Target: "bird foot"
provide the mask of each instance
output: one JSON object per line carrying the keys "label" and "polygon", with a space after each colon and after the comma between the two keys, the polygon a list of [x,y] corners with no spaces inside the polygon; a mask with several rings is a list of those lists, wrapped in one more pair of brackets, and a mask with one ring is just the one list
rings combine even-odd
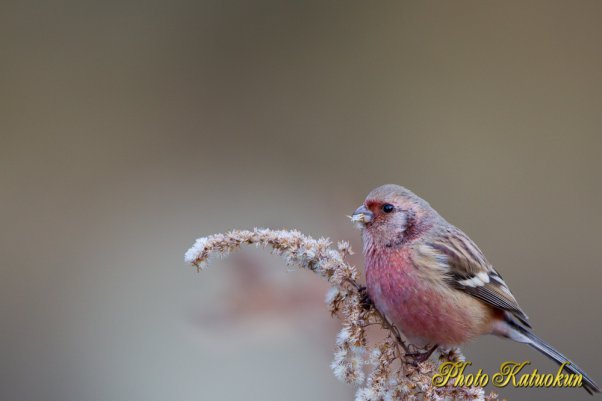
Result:
{"label": "bird foot", "polygon": [[433,352],[437,349],[438,345],[435,345],[429,349],[425,351],[419,351],[408,353],[405,354],[406,357],[410,358],[410,364],[411,364],[415,367],[429,359]]}
{"label": "bird foot", "polygon": [[373,305],[372,301],[369,296],[367,291],[367,287],[366,286],[362,286],[358,288],[358,291],[360,295],[360,303],[365,310],[369,310],[372,306]]}

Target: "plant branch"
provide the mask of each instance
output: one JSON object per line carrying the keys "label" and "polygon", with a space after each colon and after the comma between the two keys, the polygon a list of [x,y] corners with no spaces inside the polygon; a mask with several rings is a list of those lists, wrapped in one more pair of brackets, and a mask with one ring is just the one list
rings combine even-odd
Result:
{"label": "plant branch", "polygon": [[[358,283],[359,274],[357,269],[345,261],[345,256],[353,254],[348,242],[342,241],[337,243],[337,249],[333,249],[331,242],[325,238],[315,239],[296,231],[261,229],[248,230],[234,230],[224,234],[217,234],[198,239],[185,255],[185,261],[203,270],[214,257],[223,257],[245,245],[253,245],[271,248],[272,253],[283,257],[288,266],[310,270],[327,280],[331,286],[326,297],[326,302],[332,314],[337,316],[343,325],[337,337],[334,358],[331,367],[337,379],[357,385],[356,401],[397,400],[437,400],[446,398],[456,400],[485,400],[484,390],[479,387],[434,386],[431,379],[436,370],[436,365],[429,360],[417,364],[411,357],[410,346],[403,338],[398,328],[391,324],[372,302],[366,303],[365,289]],[[388,334],[385,338],[372,344],[368,341],[365,328],[374,324],[381,326]],[[453,361],[463,358],[458,348],[440,352],[440,359]],[[486,400],[496,400],[496,395],[492,392]]]}

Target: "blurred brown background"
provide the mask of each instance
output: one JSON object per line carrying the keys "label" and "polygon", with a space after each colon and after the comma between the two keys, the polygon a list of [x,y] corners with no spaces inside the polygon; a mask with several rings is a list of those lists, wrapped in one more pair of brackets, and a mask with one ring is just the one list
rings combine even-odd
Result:
{"label": "blurred brown background", "polygon": [[[310,234],[350,240],[359,252],[359,234],[346,219],[372,187],[396,182],[414,190],[474,238],[505,277],[539,333],[602,382],[600,340],[602,205],[602,1],[409,2],[127,1],[3,1],[0,7],[0,225],[0,314],[0,398],[4,400],[290,400],[323,399],[352,400],[354,390],[332,378],[329,367],[336,326],[322,304],[324,283],[304,272],[286,272],[280,261],[256,251],[240,255],[199,274],[183,263],[183,254],[196,237],[236,227],[294,227]],[[531,359],[539,370],[554,371],[557,367],[525,346],[487,337],[464,349],[475,365],[493,373],[502,361]],[[511,399],[589,399],[584,390],[504,390],[500,392]]]}

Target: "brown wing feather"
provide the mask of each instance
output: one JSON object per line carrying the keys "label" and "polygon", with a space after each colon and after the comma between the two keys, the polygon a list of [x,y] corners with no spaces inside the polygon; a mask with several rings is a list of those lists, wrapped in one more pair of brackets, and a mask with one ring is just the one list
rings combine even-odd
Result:
{"label": "brown wing feather", "polygon": [[510,291],[502,278],[485,258],[482,252],[472,240],[456,227],[449,229],[428,245],[445,257],[449,269],[446,276],[450,285],[471,295],[494,307],[507,311],[527,327],[531,327],[527,317]]}

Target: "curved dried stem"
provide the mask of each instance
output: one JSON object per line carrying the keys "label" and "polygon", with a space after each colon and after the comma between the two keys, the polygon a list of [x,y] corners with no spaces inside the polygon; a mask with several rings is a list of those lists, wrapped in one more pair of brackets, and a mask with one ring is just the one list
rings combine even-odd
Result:
{"label": "curved dried stem", "polygon": [[[201,238],[186,252],[185,261],[203,270],[214,257],[227,255],[245,245],[253,245],[271,248],[271,252],[284,258],[288,266],[312,271],[327,280],[332,285],[326,296],[326,302],[331,313],[340,319],[342,326],[336,340],[336,348],[331,366],[336,378],[357,385],[356,401],[397,400],[437,400],[446,398],[457,400],[485,400],[484,391],[479,387],[434,386],[431,379],[436,370],[436,365],[429,360],[415,364],[409,354],[412,346],[406,342],[397,327],[391,324],[372,302],[365,303],[365,290],[358,282],[359,274],[357,269],[345,261],[345,257],[353,253],[347,241],[337,243],[337,249],[333,249],[331,242],[325,238],[315,239],[296,231],[261,229],[250,230],[234,230],[224,234],[217,234]],[[384,339],[370,343],[367,338],[365,328],[376,324],[383,328],[387,334]],[[440,352],[440,359],[453,361],[464,358],[458,349]],[[486,399],[493,400],[497,397],[492,393]]]}

